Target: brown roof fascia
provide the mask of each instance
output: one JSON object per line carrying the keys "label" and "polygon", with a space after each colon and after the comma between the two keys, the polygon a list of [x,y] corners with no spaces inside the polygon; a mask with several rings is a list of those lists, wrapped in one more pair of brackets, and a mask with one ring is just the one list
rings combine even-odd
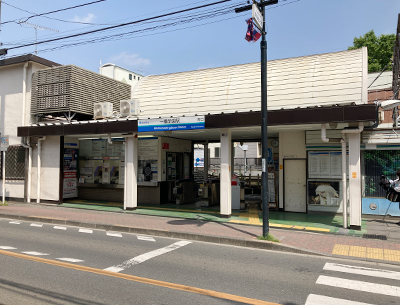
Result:
{"label": "brown roof fascia", "polygon": [[[325,107],[288,109],[268,111],[268,126],[309,124],[317,124],[335,122],[342,123],[376,121],[376,109],[374,104],[360,105]],[[93,123],[73,124],[69,124],[42,126],[18,127],[18,137],[33,136],[60,136],[77,135],[138,132],[138,123],[135,119],[131,121],[101,122]],[[261,112],[252,112],[225,114],[205,115],[205,129],[256,126],[261,126]]]}
{"label": "brown roof fascia", "polygon": [[[374,104],[365,104],[363,105],[340,106],[328,107],[302,108],[292,109],[285,109],[269,111],[267,119],[268,126],[289,125],[312,124],[317,124],[333,122],[342,122],[340,123],[375,121],[376,119],[376,109]],[[254,112],[210,115],[206,116],[205,124],[205,128],[225,128],[236,127],[257,126],[261,126],[261,111]]]}
{"label": "brown roof fascia", "polygon": [[61,64],[56,63],[43,58],[32,54],[29,54],[25,55],[14,57],[4,59],[0,60],[0,67],[5,66],[22,63],[30,61],[38,63],[48,67],[61,66]]}

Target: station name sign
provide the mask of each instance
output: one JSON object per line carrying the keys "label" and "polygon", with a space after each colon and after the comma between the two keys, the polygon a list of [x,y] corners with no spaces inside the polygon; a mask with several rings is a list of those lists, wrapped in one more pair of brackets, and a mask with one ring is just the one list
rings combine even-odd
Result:
{"label": "station name sign", "polygon": [[142,120],[138,120],[138,132],[149,132],[149,131],[153,132],[158,131],[179,131],[184,130],[205,129],[205,116],[194,116],[192,117],[183,117],[163,118]]}

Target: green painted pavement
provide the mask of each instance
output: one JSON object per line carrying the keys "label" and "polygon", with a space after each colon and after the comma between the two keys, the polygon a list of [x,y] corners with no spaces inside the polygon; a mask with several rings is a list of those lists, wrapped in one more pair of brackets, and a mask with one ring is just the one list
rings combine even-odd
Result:
{"label": "green painted pavement", "polygon": [[[247,211],[243,211],[234,210],[230,219],[220,218],[219,207],[199,207],[183,205],[153,205],[139,206],[135,211],[127,211],[123,210],[123,204],[118,202],[95,201],[81,200],[69,200],[60,205],[69,208],[73,208],[88,209],[121,213],[125,213],[181,218],[194,219],[207,221],[224,222],[235,220],[248,221]],[[330,230],[330,233],[337,233],[343,226],[343,216],[324,214],[308,214],[271,211],[269,213],[269,222],[272,224],[279,224],[293,226],[322,228]],[[357,236],[361,236],[367,233],[366,226],[366,220],[362,219],[362,230],[358,231],[353,230],[349,230],[348,235]],[[262,211],[257,213],[262,224]]]}

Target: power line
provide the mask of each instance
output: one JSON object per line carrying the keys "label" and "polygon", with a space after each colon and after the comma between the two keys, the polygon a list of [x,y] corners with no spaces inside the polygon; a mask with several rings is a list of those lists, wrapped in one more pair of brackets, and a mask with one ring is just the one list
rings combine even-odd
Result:
{"label": "power line", "polygon": [[146,21],[157,19],[164,17],[173,15],[198,9],[215,5],[223,3],[233,1],[231,0],[223,0],[216,2],[212,3],[183,10],[173,12],[157,16],[139,20],[108,27],[94,30],[90,31],[62,37],[46,40],[35,43],[33,43],[17,46],[9,48],[7,49],[9,50],[36,45],[67,39],[76,37],[84,35],[91,34],[116,28],[139,23]]}
{"label": "power line", "polygon": [[[82,23],[84,24],[88,24],[89,26],[84,28],[83,29],[88,28],[93,28],[93,26],[98,25],[116,25],[122,22],[122,21],[131,20],[134,18],[137,18],[155,14],[167,11],[178,9],[182,7],[186,7],[200,3],[208,2],[211,0],[200,0],[202,1],[197,1],[192,3],[188,3],[184,5],[177,6],[166,9],[160,10],[153,12],[130,17],[131,18],[125,18],[117,20],[103,24],[93,23]],[[4,46],[8,46],[15,45],[31,43],[32,41],[33,40],[26,39],[25,40],[15,41],[11,41],[7,43],[3,43]],[[82,29],[83,28],[80,29],[76,29],[62,32],[58,35],[62,34],[66,35],[68,33],[82,31]],[[55,36],[54,35],[54,34],[50,35],[44,35],[42,39],[50,39]],[[77,22],[61,20],[63,21],[75,23]],[[245,2],[245,0],[239,0],[239,2]],[[55,18],[50,18],[53,19]],[[57,20],[59,19],[54,19]]]}
{"label": "power line", "polygon": [[[52,14],[55,13],[68,10],[85,6],[97,3],[107,1],[105,0],[98,0],[96,1],[79,5],[71,7],[61,9],[45,13],[37,14],[31,12],[17,7],[13,5],[7,3],[3,1],[1,2],[9,6],[22,11],[26,12],[30,14],[34,14],[23,21],[26,21],[30,19],[30,18],[42,16],[46,18],[60,21],[64,22],[68,22],[86,24],[92,24],[90,23],[78,22],[72,21],[68,21],[60,19],[53,18],[45,16],[44,15]],[[12,20],[1,23],[0,24],[5,24],[15,22],[16,22],[20,19],[14,19],[16,20]]]}

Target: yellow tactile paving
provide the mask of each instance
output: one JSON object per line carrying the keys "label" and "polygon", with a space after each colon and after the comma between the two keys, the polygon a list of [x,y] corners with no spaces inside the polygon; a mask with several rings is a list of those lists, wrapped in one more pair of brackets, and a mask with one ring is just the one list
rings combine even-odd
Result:
{"label": "yellow tactile paving", "polygon": [[384,260],[396,261],[399,262],[400,260],[400,251],[396,250],[394,250],[384,249]]}
{"label": "yellow tactile paving", "polygon": [[311,227],[306,227],[305,230],[315,231],[324,232],[330,232],[330,229],[321,228]]}
{"label": "yellow tactile paving", "polygon": [[376,259],[389,261],[393,261],[400,262],[400,250],[393,250],[377,248],[364,247],[344,245],[339,244],[335,244],[333,249],[332,254],[347,256]]}
{"label": "yellow tactile paving", "polygon": [[348,256],[360,257],[365,258],[366,256],[366,247],[352,246],[350,246],[350,248]]}
{"label": "yellow tactile paving", "polygon": [[348,256],[349,252],[350,246],[346,245],[335,244],[333,249],[332,254]]}
{"label": "yellow tactile paving", "polygon": [[375,248],[367,248],[366,257],[368,258],[384,260],[384,253],[383,249]]}

